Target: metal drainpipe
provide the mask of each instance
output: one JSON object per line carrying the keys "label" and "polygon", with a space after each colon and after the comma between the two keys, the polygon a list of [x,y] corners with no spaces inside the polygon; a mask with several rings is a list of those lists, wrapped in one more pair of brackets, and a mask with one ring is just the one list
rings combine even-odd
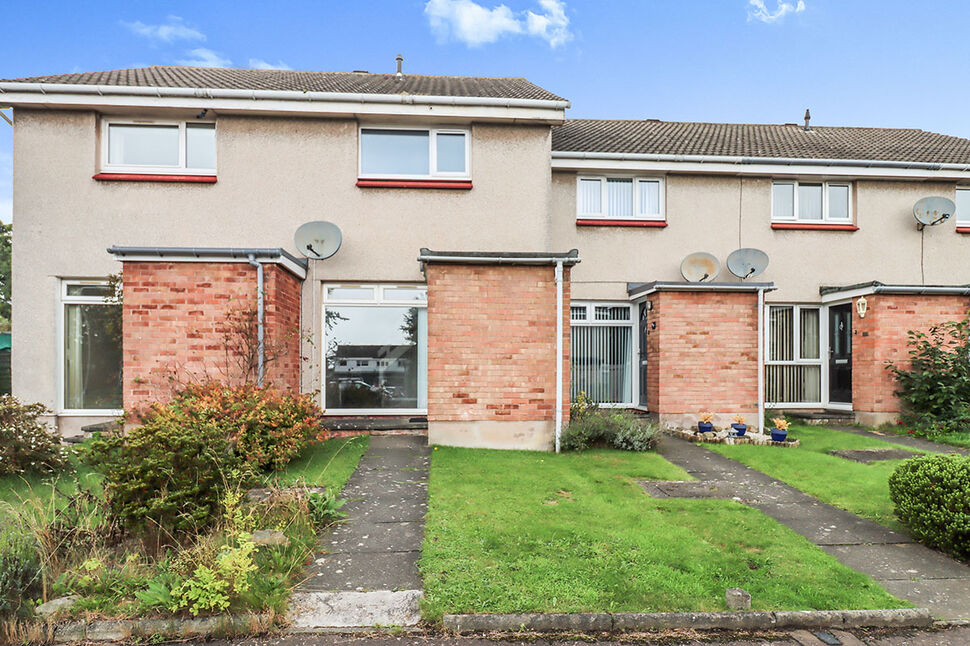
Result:
{"label": "metal drainpipe", "polygon": [[258,359],[257,386],[262,387],[264,383],[264,365],[265,357],[264,334],[264,275],[263,264],[255,259],[255,255],[249,253],[248,258],[249,265],[256,267],[258,288],[257,299],[257,326],[258,348]]}
{"label": "metal drainpipe", "polygon": [[556,399],[555,422],[555,452],[560,453],[560,441],[563,421],[562,417],[563,395],[563,303],[563,263],[560,259],[555,266],[556,302]]}
{"label": "metal drainpipe", "polygon": [[764,382],[765,378],[764,371],[764,313],[765,305],[763,288],[758,288],[758,295],[757,331],[758,355],[758,428],[760,432],[764,432],[765,401],[764,400]]}

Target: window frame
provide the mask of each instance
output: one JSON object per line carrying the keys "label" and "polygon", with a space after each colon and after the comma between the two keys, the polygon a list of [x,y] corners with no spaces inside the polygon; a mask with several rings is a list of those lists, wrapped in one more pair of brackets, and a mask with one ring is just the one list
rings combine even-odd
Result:
{"label": "window frame", "polygon": [[[770,198],[770,221],[774,223],[797,224],[805,224],[810,225],[815,224],[852,225],[856,222],[853,202],[854,188],[853,181],[780,179],[772,179]],[[820,184],[822,188],[822,218],[810,220],[798,218],[799,198],[799,188],[800,184]],[[792,218],[784,218],[776,216],[775,212],[774,189],[776,185],[793,185]],[[831,218],[829,203],[829,186],[847,187],[847,218]]]}
{"label": "window frame", "polygon": [[[961,212],[957,203],[957,193],[962,192],[966,192],[970,195],[970,185],[966,185],[962,186],[958,185],[955,187],[954,202],[957,205],[955,223],[957,227],[970,227],[970,212],[966,213],[962,219],[961,217]],[[967,199],[970,199],[969,195]]]}
{"label": "window frame", "polygon": [[[768,391],[767,378],[767,366],[819,366],[819,400],[812,402],[773,402],[765,401],[765,408],[820,408],[828,405],[828,373],[827,369],[828,353],[828,308],[824,305],[816,303],[773,303],[765,303],[763,337],[763,352],[765,371],[765,391]],[[792,360],[771,360],[771,331],[770,320],[771,308],[792,308]],[[818,310],[819,324],[818,328],[819,344],[819,357],[814,359],[802,359],[801,336],[801,312],[804,308]]]}
{"label": "window frame", "polygon": [[[423,180],[437,179],[442,180],[470,180],[472,175],[471,166],[471,128],[430,127],[401,125],[372,125],[360,124],[358,128],[358,179]],[[424,131],[429,133],[428,141],[429,149],[429,174],[375,173],[363,173],[363,130],[375,130],[392,131],[396,130],[415,131]],[[437,172],[437,138],[438,134],[462,134],[465,138],[465,172]]]}
{"label": "window frame", "polygon": [[[666,222],[666,188],[664,176],[616,175],[609,175],[581,174],[576,177],[576,220],[587,220],[657,222]],[[614,216],[607,214],[607,183],[609,179],[618,180],[632,180],[632,216]],[[659,186],[659,213],[655,214],[643,215],[639,213],[639,186],[640,182],[656,182]],[[582,184],[583,180],[588,181],[598,180],[601,186],[600,193],[600,209],[598,213],[586,213],[581,211],[582,197]]]}
{"label": "window frame", "polygon": [[[328,409],[326,405],[327,375],[327,350],[328,344],[326,324],[326,310],[328,306],[346,306],[375,308],[388,307],[409,307],[427,310],[427,285],[422,283],[376,283],[335,281],[331,283],[327,282],[322,283],[321,324],[320,372],[321,384],[319,399],[324,416],[382,416],[427,415],[427,408],[404,409],[400,408],[363,408],[359,409],[341,408]],[[330,289],[335,288],[365,288],[373,290],[370,298],[355,299],[329,297],[328,293]],[[386,297],[385,290],[407,288],[423,289],[425,296],[423,300],[404,301]],[[428,374],[424,376],[425,398],[427,402]],[[424,352],[427,365],[427,338]],[[419,387],[421,378],[419,373]]]}
{"label": "window frame", "polygon": [[[627,301],[570,300],[569,305],[569,327],[629,327],[631,331],[630,354],[631,390],[629,402],[597,403],[600,408],[612,408],[631,409],[638,408],[639,376],[636,363],[639,352],[639,341],[637,331],[637,304]],[[628,309],[630,316],[628,320],[595,320],[595,307],[623,307]],[[572,308],[585,308],[585,319],[572,319]],[[570,355],[570,365],[573,360]]]}
{"label": "window frame", "polygon": [[65,372],[65,311],[67,305],[101,304],[121,307],[121,304],[109,303],[104,296],[68,295],[68,287],[79,285],[110,286],[109,280],[101,278],[59,278],[56,323],[56,352],[57,370],[56,387],[57,391],[55,400],[56,404],[55,414],[59,416],[93,416],[116,417],[124,413],[124,409],[74,409],[65,407],[65,389],[67,376]]}
{"label": "window frame", "polygon": [[[99,170],[103,173],[161,175],[183,175],[216,176],[218,167],[218,126],[215,120],[201,120],[197,121],[181,120],[126,119],[101,118],[100,127],[100,157]],[[142,165],[128,164],[113,164],[109,163],[110,137],[110,128],[112,126],[177,126],[179,134],[179,164],[175,166]],[[187,168],[187,129],[188,124],[204,124],[212,126],[215,138],[214,165],[211,169]]]}

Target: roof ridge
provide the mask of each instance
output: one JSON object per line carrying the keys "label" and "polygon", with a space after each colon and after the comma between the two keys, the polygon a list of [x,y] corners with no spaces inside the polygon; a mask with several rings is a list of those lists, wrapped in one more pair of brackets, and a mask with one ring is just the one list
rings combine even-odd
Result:
{"label": "roof ridge", "polygon": [[[146,67],[122,68],[115,70],[103,70],[93,73],[129,70],[139,70],[156,68],[161,69],[174,69],[224,71],[236,71],[261,73],[268,72],[275,72],[305,74],[367,74],[377,76],[396,76],[396,72],[385,72],[329,70],[269,69],[242,67],[219,67],[157,64],[153,64]],[[490,76],[468,75],[443,75],[404,73],[405,77],[464,79],[513,80],[532,82],[522,76]]]}
{"label": "roof ridge", "polygon": [[[656,118],[634,119],[607,119],[585,118],[566,118],[563,123],[578,122],[622,123],[626,124],[641,123],[652,123],[688,125],[733,126],[756,127],[790,127],[804,131],[804,125],[796,123],[752,123],[730,122],[696,121],[665,120]],[[812,125],[809,131],[820,129],[837,129],[870,130],[879,131],[884,130],[920,132],[950,137],[955,136],[917,128],[869,126],[825,125]]]}

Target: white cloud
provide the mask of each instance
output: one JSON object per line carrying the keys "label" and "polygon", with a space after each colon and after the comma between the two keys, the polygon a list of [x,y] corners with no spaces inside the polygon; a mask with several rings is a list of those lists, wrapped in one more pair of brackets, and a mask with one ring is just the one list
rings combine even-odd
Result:
{"label": "white cloud", "polygon": [[8,197],[0,197],[0,222],[8,224],[12,221],[13,217],[12,210],[12,198]]}
{"label": "white cloud", "polygon": [[773,23],[790,13],[800,13],[806,9],[804,0],[798,0],[796,4],[782,0],[778,0],[776,9],[772,11],[767,8],[764,0],[749,0],[748,13],[748,20],[758,20],[767,23]]}
{"label": "white cloud", "polygon": [[218,53],[212,50],[205,48],[195,48],[186,53],[193,58],[180,59],[176,62],[181,65],[200,67],[227,67],[231,64],[231,60],[223,57]]}
{"label": "white cloud", "polygon": [[561,0],[538,0],[542,13],[528,11],[519,16],[503,3],[490,9],[472,0],[428,0],[424,8],[433,33],[442,41],[452,38],[473,47],[494,42],[503,36],[525,34],[543,39],[552,47],[558,47],[571,39],[572,35],[568,28],[569,20],[565,13],[565,3]]}
{"label": "white cloud", "polygon": [[201,32],[184,24],[182,17],[169,15],[165,24],[145,24],[140,21],[130,22],[121,21],[121,24],[137,35],[144,37],[150,40],[168,43],[179,40],[191,40],[206,41],[206,36]]}
{"label": "white cloud", "polygon": [[254,69],[273,70],[292,70],[292,68],[283,61],[279,60],[275,63],[268,62],[262,59],[254,58],[249,58],[249,67]]}

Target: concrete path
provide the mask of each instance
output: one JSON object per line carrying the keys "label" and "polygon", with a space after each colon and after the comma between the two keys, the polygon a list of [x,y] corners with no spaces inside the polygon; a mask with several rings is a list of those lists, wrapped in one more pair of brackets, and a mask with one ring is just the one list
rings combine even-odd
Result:
{"label": "concrete path", "polygon": [[970,450],[934,442],[921,438],[905,435],[896,435],[857,427],[832,425],[826,428],[852,433],[888,442],[899,444],[923,451],[948,454],[955,453],[966,456],[970,454]]}
{"label": "concrete path", "polygon": [[417,566],[422,542],[430,458],[430,450],[425,436],[371,436],[369,448],[341,494],[347,501],[343,509],[348,518],[320,540],[320,549],[305,581],[297,587],[291,600],[290,620],[293,631],[307,631],[322,628],[415,625],[420,619],[418,604],[423,584]]}
{"label": "concrete path", "polygon": [[946,620],[970,620],[970,567],[915,542],[907,536],[845,511],[838,509],[747,466],[684,440],[666,437],[659,448],[662,455],[700,481],[683,483],[643,482],[644,490],[657,497],[728,498],[753,506],[802,535],[847,566],[871,576],[893,595],[930,610],[935,617]]}

